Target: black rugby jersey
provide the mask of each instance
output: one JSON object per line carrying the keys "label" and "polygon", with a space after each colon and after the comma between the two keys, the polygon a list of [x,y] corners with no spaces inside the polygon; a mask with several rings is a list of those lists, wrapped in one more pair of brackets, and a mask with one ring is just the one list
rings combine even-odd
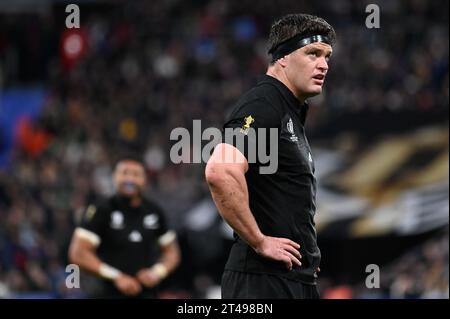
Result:
{"label": "black rugby jersey", "polygon": [[[278,145],[278,166],[274,174],[262,174],[260,168],[265,165],[259,160],[249,162],[249,171],[245,174],[249,195],[249,205],[259,227],[264,235],[289,238],[301,245],[302,266],[296,266],[290,271],[285,267],[284,263],[270,260],[260,256],[235,233],[235,242],[232,248],[225,269],[253,273],[270,273],[315,285],[317,276],[316,271],[320,263],[321,254],[318,247],[314,219],[316,208],[316,180],[314,176],[315,168],[310,146],[306,137],[304,125],[308,108],[306,103],[302,105],[284,84],[271,76],[265,75],[259,83],[238,101],[225,123],[224,128],[239,128],[238,133],[244,135],[245,143],[243,147],[234,141],[224,139],[225,143],[231,144],[238,148],[249,161],[249,147],[253,146],[258,149],[257,138],[265,138],[269,145],[269,133],[263,136],[257,128],[276,128],[278,132],[276,138]],[[267,155],[275,148],[271,145],[265,149]],[[249,127],[255,129],[256,135],[248,134]]]}
{"label": "black rugby jersey", "polygon": [[[150,267],[157,262],[161,254],[160,245],[168,243],[175,238],[175,232],[168,229],[163,210],[156,204],[146,199],[142,199],[141,205],[137,207],[131,207],[127,198],[115,194],[98,205],[89,205],[79,227],[96,235],[99,242],[96,253],[100,260],[129,275],[134,276],[141,269]],[[103,285],[103,289],[111,292],[118,292],[111,281],[98,278]]]}

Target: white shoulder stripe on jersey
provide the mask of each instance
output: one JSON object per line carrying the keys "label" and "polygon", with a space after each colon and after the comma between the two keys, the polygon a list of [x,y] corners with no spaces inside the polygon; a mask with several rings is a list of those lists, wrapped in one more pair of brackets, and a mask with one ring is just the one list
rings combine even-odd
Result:
{"label": "white shoulder stripe on jersey", "polygon": [[170,230],[171,231],[167,231],[166,233],[159,237],[158,242],[161,246],[164,246],[169,244],[174,240],[176,239],[176,234],[174,231]]}
{"label": "white shoulder stripe on jersey", "polygon": [[98,246],[100,244],[101,240],[101,238],[95,233],[86,229],[79,227],[78,226],[75,230],[75,235],[88,241],[94,245],[94,246]]}

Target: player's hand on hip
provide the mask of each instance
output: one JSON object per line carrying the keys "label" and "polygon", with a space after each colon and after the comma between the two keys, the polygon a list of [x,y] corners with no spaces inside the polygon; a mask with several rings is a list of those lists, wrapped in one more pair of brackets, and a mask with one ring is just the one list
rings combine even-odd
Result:
{"label": "player's hand on hip", "polygon": [[140,283],[144,285],[145,287],[150,288],[154,287],[160,283],[161,279],[157,274],[153,272],[151,268],[147,268],[139,271],[136,276]]}
{"label": "player's hand on hip", "polygon": [[263,240],[260,243],[254,250],[260,255],[267,258],[283,262],[290,271],[294,265],[301,266],[300,260],[302,257],[299,251],[300,245],[286,238],[280,238],[276,237],[264,236]]}
{"label": "player's hand on hip", "polygon": [[142,288],[139,282],[134,278],[125,274],[121,274],[121,275],[117,277],[114,281],[116,288],[124,294],[128,296],[134,296],[138,294],[142,291]]}

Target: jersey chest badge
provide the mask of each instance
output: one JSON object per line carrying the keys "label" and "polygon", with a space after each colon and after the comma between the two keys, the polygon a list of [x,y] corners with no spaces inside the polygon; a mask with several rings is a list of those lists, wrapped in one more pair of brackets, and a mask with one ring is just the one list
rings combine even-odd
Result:
{"label": "jersey chest badge", "polygon": [[240,132],[246,135],[247,135],[250,128],[250,125],[256,120],[250,115],[244,118],[244,124],[240,130]]}
{"label": "jersey chest badge", "polygon": [[295,133],[292,118],[289,118],[289,121],[287,123],[287,131],[291,134],[290,139],[293,142],[297,142],[298,140],[298,138]]}
{"label": "jersey chest badge", "polygon": [[110,227],[114,229],[123,229],[124,227],[124,216],[122,212],[118,211],[113,211],[111,214]]}
{"label": "jersey chest badge", "polygon": [[96,212],[96,206],[92,205],[89,205],[87,209],[86,210],[85,217],[84,217],[87,222],[91,221]]}
{"label": "jersey chest badge", "polygon": [[149,229],[157,229],[159,226],[159,219],[158,215],[154,214],[148,214],[150,215],[146,215],[143,220],[143,224],[144,228]]}
{"label": "jersey chest badge", "polygon": [[142,237],[141,233],[138,231],[134,230],[129,234],[128,238],[130,242],[141,242],[143,238]]}

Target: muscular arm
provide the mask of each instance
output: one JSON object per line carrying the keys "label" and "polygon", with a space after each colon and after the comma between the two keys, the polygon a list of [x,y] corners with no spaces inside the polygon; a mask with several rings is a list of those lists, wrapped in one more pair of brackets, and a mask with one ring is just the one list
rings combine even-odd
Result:
{"label": "muscular arm", "polygon": [[247,186],[245,175],[248,169],[248,163],[242,153],[233,146],[225,143],[217,145],[206,167],[205,174],[213,199],[221,215],[228,224],[234,229],[236,233],[254,249],[259,254],[267,258],[281,261],[285,263],[288,269],[292,269],[293,263],[301,265],[299,260],[301,256],[298,250],[299,245],[288,239],[265,236],[259,228],[249,206],[249,199]]}
{"label": "muscular arm", "polygon": [[93,242],[81,237],[75,233],[72,238],[72,240],[69,249],[69,258],[70,262],[78,265],[83,269],[92,273],[98,274],[100,269],[101,261],[97,256],[95,252],[96,246]]}
{"label": "muscular arm", "polygon": [[[205,174],[211,193],[213,199],[217,207],[219,212],[224,219],[236,232],[239,236],[249,244],[252,248],[256,249],[264,239],[264,236],[260,230],[253,215],[250,210],[249,205],[247,185],[245,175],[248,169],[248,165],[247,161],[240,151],[228,144],[219,144],[216,148],[206,167]],[[231,153],[236,159],[235,164],[225,160],[225,152],[228,158]]]}

